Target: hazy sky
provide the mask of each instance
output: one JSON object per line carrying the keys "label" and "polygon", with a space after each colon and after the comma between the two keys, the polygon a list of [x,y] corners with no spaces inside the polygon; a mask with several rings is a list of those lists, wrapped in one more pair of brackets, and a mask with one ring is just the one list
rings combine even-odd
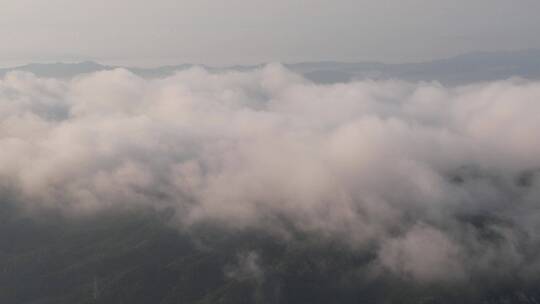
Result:
{"label": "hazy sky", "polygon": [[33,61],[44,61],[94,59],[102,62],[145,66],[188,62],[218,65],[270,61],[341,60],[345,61],[380,60],[391,62],[413,61],[442,57],[470,51],[540,48],[540,0],[336,0],[211,0],[95,0],[91,1],[73,0],[0,0],[0,36],[2,40],[0,51],[0,66]]}

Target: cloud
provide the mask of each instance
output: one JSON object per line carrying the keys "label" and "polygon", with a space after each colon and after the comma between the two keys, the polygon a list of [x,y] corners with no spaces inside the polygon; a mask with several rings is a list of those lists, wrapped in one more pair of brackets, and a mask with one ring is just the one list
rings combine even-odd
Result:
{"label": "cloud", "polygon": [[259,260],[259,256],[256,252],[251,251],[242,253],[237,256],[237,261],[236,265],[228,265],[224,271],[226,276],[229,278],[239,280],[263,280],[264,276],[264,272],[260,264]]}
{"label": "cloud", "polygon": [[516,79],[447,89],[437,83],[410,83],[399,81],[368,81],[331,85],[316,85],[274,63],[256,71],[213,73],[195,67],[163,79],[142,79],[123,69],[82,75],[71,80],[42,79],[26,73],[12,72],[0,81],[0,187],[2,194],[28,210],[55,209],[70,215],[87,214],[113,207],[145,206],[175,209],[177,225],[186,226],[203,221],[217,221],[232,229],[262,228],[278,232],[287,231],[287,227],[340,239],[359,249],[375,244],[381,270],[423,281],[461,278],[499,264],[514,270],[539,263],[535,250],[539,247],[537,202],[540,198],[540,83]]}
{"label": "cloud", "polygon": [[459,246],[454,243],[445,235],[439,231],[432,228],[421,225],[412,227],[403,237],[390,239],[382,246],[379,257],[383,267],[391,271],[423,282],[427,281],[453,279],[460,279],[464,276],[464,272],[462,258]]}

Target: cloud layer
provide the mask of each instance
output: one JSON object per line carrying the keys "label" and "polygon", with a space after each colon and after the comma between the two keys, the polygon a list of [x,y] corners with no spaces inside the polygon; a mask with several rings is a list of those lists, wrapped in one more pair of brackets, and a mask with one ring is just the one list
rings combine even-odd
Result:
{"label": "cloud layer", "polygon": [[269,65],[258,71],[213,74],[201,69],[190,69],[164,79],[143,79],[121,69],[80,76],[72,80],[41,79],[26,73],[12,72],[0,81],[0,189],[2,196],[30,210],[56,209],[69,214],[87,214],[112,207],[146,206],[175,209],[177,223],[182,226],[209,220],[223,223],[232,229],[264,228],[285,235],[290,228],[343,240],[357,248],[375,248],[377,255],[374,272],[387,272],[421,281],[460,280],[479,271],[486,271],[497,265],[499,271],[519,271],[525,276],[536,275],[540,264],[539,213],[540,191],[540,83],[517,79],[455,88],[446,88],[436,83],[409,83],[398,81],[367,81],[327,86],[315,85],[278,65]]}

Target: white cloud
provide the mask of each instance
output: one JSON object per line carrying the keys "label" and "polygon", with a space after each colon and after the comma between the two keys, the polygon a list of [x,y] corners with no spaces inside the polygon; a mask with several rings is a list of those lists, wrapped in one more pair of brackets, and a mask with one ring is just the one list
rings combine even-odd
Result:
{"label": "white cloud", "polygon": [[[438,280],[450,271],[461,278],[474,263],[465,262],[464,255],[488,268],[490,261],[509,261],[516,268],[526,258],[517,250],[496,250],[492,248],[512,248],[507,245],[520,241],[520,248],[538,246],[537,225],[538,217],[533,211],[540,196],[537,170],[540,168],[540,83],[514,80],[448,89],[436,83],[411,84],[399,81],[373,81],[317,86],[275,64],[253,72],[228,72],[215,75],[198,68],[180,72],[169,78],[144,80],[122,69],[80,76],[72,80],[39,79],[29,74],[13,72],[0,81],[0,189],[5,189],[23,207],[55,208],[69,214],[85,214],[113,206],[171,207],[177,210],[177,219],[182,226],[206,220],[220,221],[231,227],[259,227],[280,230],[284,218],[298,229],[341,238],[360,248],[369,242],[378,244],[381,264],[385,269],[422,280]],[[489,222],[473,229],[469,222],[459,222],[463,215],[499,216],[512,223],[510,233],[500,233],[506,247],[482,247],[474,229],[501,231],[496,224]],[[526,171],[533,172],[526,187],[515,182]],[[517,230],[531,236],[525,240],[515,237]]]}

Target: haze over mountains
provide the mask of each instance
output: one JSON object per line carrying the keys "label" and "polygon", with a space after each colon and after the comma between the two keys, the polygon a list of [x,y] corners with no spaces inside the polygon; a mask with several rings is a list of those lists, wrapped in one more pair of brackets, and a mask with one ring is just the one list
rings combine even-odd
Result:
{"label": "haze over mountains", "polygon": [[540,31],[540,0],[232,0],[226,1],[204,0],[0,0],[0,299],[0,304],[540,304]]}
{"label": "haze over mountains", "polygon": [[[287,68],[317,83],[334,83],[368,79],[378,80],[397,79],[414,82],[419,81],[438,81],[446,85],[456,85],[505,79],[516,76],[531,79],[540,79],[540,50],[532,49],[523,51],[503,52],[484,52],[468,53],[445,59],[415,63],[391,64],[372,62],[347,63],[343,62],[309,62],[285,64]],[[142,77],[163,77],[170,76],[175,72],[198,66],[214,72],[231,70],[244,71],[258,69],[263,65],[232,66],[219,68],[195,64],[186,64],[148,68],[127,67],[104,65],[90,61],[76,63],[33,63],[17,67],[0,69],[0,76],[15,70],[30,72],[40,77],[67,78],[86,73],[119,68],[125,68]]]}

